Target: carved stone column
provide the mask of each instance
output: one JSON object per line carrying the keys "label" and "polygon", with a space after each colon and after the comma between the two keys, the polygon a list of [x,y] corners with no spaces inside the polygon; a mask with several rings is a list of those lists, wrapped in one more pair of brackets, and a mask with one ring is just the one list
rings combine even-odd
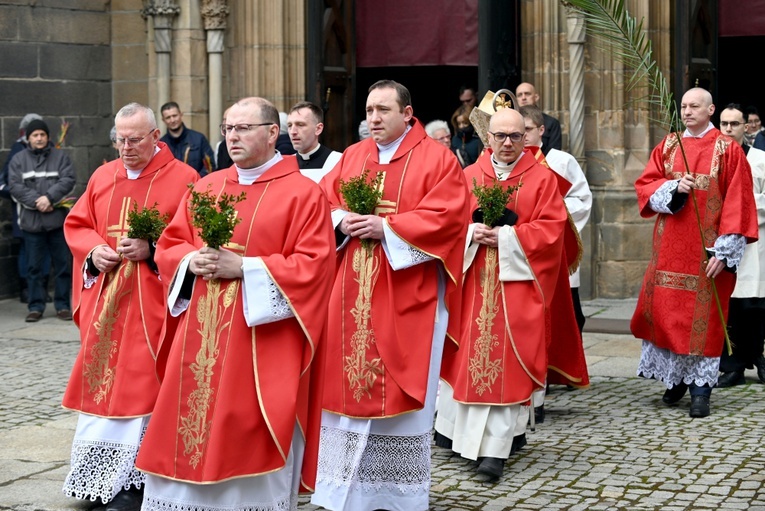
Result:
{"label": "carved stone column", "polygon": [[159,107],[170,99],[170,84],[171,68],[170,56],[172,49],[172,28],[173,20],[180,12],[180,8],[174,0],[145,0],[142,16],[152,18],[154,30],[154,43],[157,60],[157,98],[156,113],[160,116]]}
{"label": "carved stone column", "polygon": [[212,143],[223,115],[222,80],[223,66],[224,37],[226,26],[226,18],[229,13],[229,9],[226,0],[203,0],[201,10],[204,26],[206,33],[208,60],[208,76],[209,92],[208,97],[209,107],[209,134]]}
{"label": "carved stone column", "polygon": [[568,7],[567,12],[567,20],[569,52],[569,113],[570,117],[569,128],[569,152],[582,163],[584,156],[584,106],[585,102],[584,83],[584,48],[586,32],[584,16],[580,11]]}

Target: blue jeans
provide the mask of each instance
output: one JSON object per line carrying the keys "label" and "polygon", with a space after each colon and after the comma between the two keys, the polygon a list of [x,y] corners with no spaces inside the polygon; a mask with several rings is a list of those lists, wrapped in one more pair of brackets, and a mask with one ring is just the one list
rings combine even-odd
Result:
{"label": "blue jeans", "polygon": [[27,257],[27,275],[29,299],[28,310],[33,311],[44,312],[47,292],[43,287],[44,277],[43,272],[45,259],[49,254],[52,265],[55,285],[54,290],[54,305],[57,311],[71,308],[71,255],[63,233],[63,227],[50,231],[37,233],[23,232]]}

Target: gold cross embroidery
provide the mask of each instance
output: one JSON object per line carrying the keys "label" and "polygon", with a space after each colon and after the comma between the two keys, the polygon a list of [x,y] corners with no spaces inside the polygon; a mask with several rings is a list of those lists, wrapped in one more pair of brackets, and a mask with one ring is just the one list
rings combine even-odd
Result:
{"label": "gold cross embroidery", "polygon": [[[385,200],[381,199],[375,208],[374,213],[375,215],[388,214],[392,214],[396,212],[396,207],[397,205],[395,201]],[[382,178],[378,187],[380,192],[384,192],[385,181],[387,174],[384,170],[382,173]]]}
{"label": "gold cross embroidery", "polygon": [[116,238],[117,246],[122,238],[127,236],[129,230],[128,215],[131,199],[130,197],[124,197],[122,201],[122,205],[120,213],[119,223],[107,227],[107,236]]}

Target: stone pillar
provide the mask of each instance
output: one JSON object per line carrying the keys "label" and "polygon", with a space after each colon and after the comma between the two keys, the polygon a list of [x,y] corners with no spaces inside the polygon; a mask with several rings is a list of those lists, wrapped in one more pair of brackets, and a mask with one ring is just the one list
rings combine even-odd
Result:
{"label": "stone pillar", "polygon": [[142,12],[143,17],[152,17],[154,32],[154,46],[157,59],[156,77],[157,81],[157,95],[156,114],[161,115],[159,107],[170,99],[170,88],[171,66],[170,56],[172,49],[172,29],[173,19],[180,13],[180,7],[176,5],[175,0],[148,0]]}
{"label": "stone pillar", "polygon": [[567,18],[569,53],[569,152],[582,163],[584,156],[584,106],[585,102],[584,83],[584,47],[586,31],[583,13],[571,8],[567,8]]}
{"label": "stone pillar", "polygon": [[226,25],[226,16],[230,13],[226,0],[203,0],[201,11],[206,32],[208,60],[208,77],[209,91],[208,95],[209,109],[209,135],[212,142],[217,133],[223,114],[222,79],[223,67],[224,36]]}

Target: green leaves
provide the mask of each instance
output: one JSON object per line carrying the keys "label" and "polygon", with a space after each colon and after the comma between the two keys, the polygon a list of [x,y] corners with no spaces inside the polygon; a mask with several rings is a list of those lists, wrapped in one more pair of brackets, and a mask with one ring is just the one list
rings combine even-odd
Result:
{"label": "green leaves", "polygon": [[167,213],[161,214],[157,208],[158,204],[155,202],[153,206],[144,208],[138,212],[138,204],[134,201],[133,208],[128,213],[128,238],[150,240],[154,241],[158,240],[164,229],[169,221],[170,215]]}
{"label": "green leaves", "polygon": [[516,186],[510,186],[505,189],[497,180],[490,185],[478,185],[475,176],[473,179],[473,193],[483,214],[483,223],[490,227],[494,227],[497,222],[503,215],[507,204],[511,196],[521,185],[521,182]]}
{"label": "green leaves", "polygon": [[235,227],[242,220],[237,216],[236,205],[247,197],[245,191],[237,196],[221,193],[219,197],[212,193],[210,187],[204,192],[195,191],[190,183],[191,194],[190,209],[192,216],[192,225],[198,229],[197,233],[205,244],[211,248],[218,249],[230,241]]}
{"label": "green leaves", "polygon": [[341,179],[339,182],[339,190],[341,195],[347,206],[349,211],[362,215],[369,215],[373,213],[382,195],[382,191],[380,188],[383,174],[379,171],[372,181],[368,182],[369,169],[364,169],[360,176],[350,178],[347,182]]}

